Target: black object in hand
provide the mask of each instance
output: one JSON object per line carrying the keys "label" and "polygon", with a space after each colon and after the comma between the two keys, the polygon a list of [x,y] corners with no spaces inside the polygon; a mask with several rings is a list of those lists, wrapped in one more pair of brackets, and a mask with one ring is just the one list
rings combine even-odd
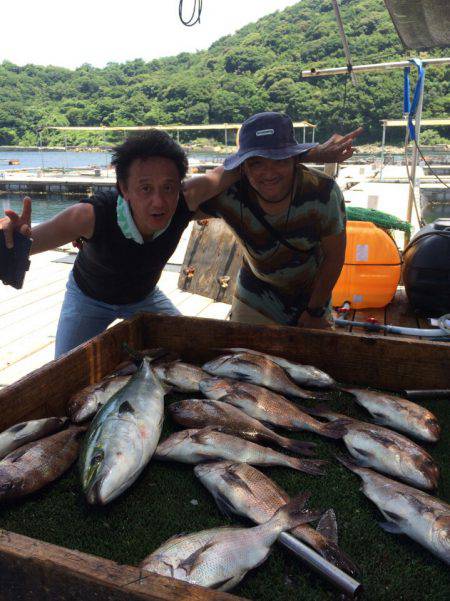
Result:
{"label": "black object in hand", "polygon": [[14,246],[11,250],[6,247],[4,233],[0,230],[0,280],[6,285],[10,285],[17,289],[22,288],[26,271],[30,268],[29,256],[32,240],[15,231],[14,234]]}

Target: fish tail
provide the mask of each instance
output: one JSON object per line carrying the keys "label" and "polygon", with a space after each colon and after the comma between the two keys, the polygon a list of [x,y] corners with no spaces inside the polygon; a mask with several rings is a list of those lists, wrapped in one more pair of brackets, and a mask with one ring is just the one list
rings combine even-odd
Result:
{"label": "fish tail", "polygon": [[264,525],[271,529],[275,527],[279,531],[289,530],[297,526],[314,521],[319,517],[321,512],[319,511],[305,509],[305,505],[310,496],[311,492],[303,492],[292,499],[278,510],[270,520]]}
{"label": "fish tail", "polygon": [[281,436],[278,436],[276,439],[277,443],[283,448],[297,454],[301,454],[307,456],[313,456],[315,453],[316,443],[306,442]]}
{"label": "fish tail", "polygon": [[357,576],[360,572],[360,569],[357,565],[344,551],[339,548],[337,544],[321,536],[320,542],[318,541],[313,546],[317,552],[321,555],[328,561],[340,569],[353,576]]}
{"label": "fish tail", "polygon": [[341,453],[336,453],[335,458],[343,465],[348,469],[353,472],[361,476],[361,473],[367,469],[362,468],[349,455],[345,455]]}
{"label": "fish tail", "polygon": [[294,458],[291,457],[289,463],[291,467],[300,471],[313,475],[324,475],[325,473],[323,468],[328,462],[324,460],[313,460]]}

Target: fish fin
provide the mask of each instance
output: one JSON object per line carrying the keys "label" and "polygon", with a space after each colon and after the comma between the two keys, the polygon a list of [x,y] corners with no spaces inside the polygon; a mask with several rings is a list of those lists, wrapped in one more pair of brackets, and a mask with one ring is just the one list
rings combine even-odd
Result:
{"label": "fish fin", "polygon": [[357,465],[361,467],[369,467],[373,464],[372,463],[369,459],[373,457],[373,454],[363,449],[358,448],[353,446],[353,450],[361,456],[354,459]]}
{"label": "fish fin", "polygon": [[129,401],[125,401],[123,402],[122,402],[118,409],[118,414],[121,415],[124,413],[131,413],[131,414],[135,413],[135,411],[131,404],[130,405]]}
{"label": "fish fin", "polygon": [[227,518],[231,518],[238,513],[233,505],[221,492],[214,493],[214,499],[221,513]]}
{"label": "fish fin", "polygon": [[327,417],[327,413],[328,414],[334,413],[333,412],[330,407],[324,403],[319,403],[312,407],[306,406],[296,402],[296,406],[302,411],[310,415],[322,417]]}
{"label": "fish fin", "polygon": [[392,522],[385,521],[387,522],[378,522],[379,526],[384,530],[387,532],[394,534],[403,534],[403,532],[398,525]]}
{"label": "fish fin", "polygon": [[233,472],[232,465],[226,472],[221,475],[221,477],[226,483],[240,488],[252,496],[254,496],[252,489],[248,485],[234,470]]}
{"label": "fish fin", "polygon": [[339,419],[339,420],[327,423],[322,425],[320,429],[320,434],[329,438],[335,439],[339,439],[343,437],[347,432],[347,428],[351,423],[351,419]]}
{"label": "fish fin", "polygon": [[294,458],[291,457],[292,462],[291,465],[294,469],[313,475],[325,475],[325,472],[323,468],[328,462],[324,460],[313,460]]}
{"label": "fish fin", "polygon": [[320,515],[320,511],[305,509],[304,507],[311,494],[309,491],[299,494],[277,510],[273,516],[266,524],[273,522],[276,523],[281,521],[283,529],[289,530],[299,525],[311,522],[317,519]]}
{"label": "fish fin", "polygon": [[189,556],[181,562],[178,566],[179,569],[183,569],[186,573],[188,575],[195,569],[196,565],[200,563],[202,554],[206,552],[207,550],[215,545],[214,540],[204,545],[200,548],[195,551]]}
{"label": "fish fin", "polygon": [[229,578],[211,585],[210,588],[220,591],[226,591],[231,589],[235,587],[244,577],[246,572],[242,572]]}
{"label": "fish fin", "polygon": [[3,458],[9,462],[14,463],[22,458],[22,457],[29,449],[31,444],[27,444],[20,448],[7,455],[7,456]]}
{"label": "fish fin", "polygon": [[27,422],[23,422],[21,423],[20,423],[10,427],[7,431],[7,432],[15,434],[15,433],[19,432],[24,429],[27,425]]}
{"label": "fish fin", "polygon": [[203,443],[207,442],[207,436],[213,432],[214,431],[218,431],[219,426],[212,426],[210,425],[198,430],[192,434],[190,436],[191,440],[199,444],[203,444]]}
{"label": "fish fin", "polygon": [[338,529],[336,515],[334,509],[330,508],[322,515],[320,519],[316,528],[316,531],[326,538],[329,541],[336,545],[338,544]]}
{"label": "fish fin", "polygon": [[310,456],[315,454],[314,450],[317,445],[315,443],[305,442],[300,441],[296,439],[292,439],[285,437],[280,436],[277,439],[278,444],[282,447],[294,453]]}

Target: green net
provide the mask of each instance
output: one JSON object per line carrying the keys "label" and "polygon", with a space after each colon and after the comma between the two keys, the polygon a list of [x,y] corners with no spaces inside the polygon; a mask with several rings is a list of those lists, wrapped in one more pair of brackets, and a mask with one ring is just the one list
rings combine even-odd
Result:
{"label": "green net", "polygon": [[346,207],[347,220],[352,221],[366,221],[371,222],[383,229],[390,230],[398,230],[406,232],[411,232],[412,227],[411,224],[396,217],[378,210],[359,207]]}

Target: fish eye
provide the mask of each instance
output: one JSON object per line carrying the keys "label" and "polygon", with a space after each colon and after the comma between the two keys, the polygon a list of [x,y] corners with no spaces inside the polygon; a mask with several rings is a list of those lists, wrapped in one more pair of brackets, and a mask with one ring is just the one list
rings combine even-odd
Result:
{"label": "fish eye", "polygon": [[91,465],[96,465],[102,462],[104,458],[104,453],[102,450],[98,450],[93,456],[91,461]]}

